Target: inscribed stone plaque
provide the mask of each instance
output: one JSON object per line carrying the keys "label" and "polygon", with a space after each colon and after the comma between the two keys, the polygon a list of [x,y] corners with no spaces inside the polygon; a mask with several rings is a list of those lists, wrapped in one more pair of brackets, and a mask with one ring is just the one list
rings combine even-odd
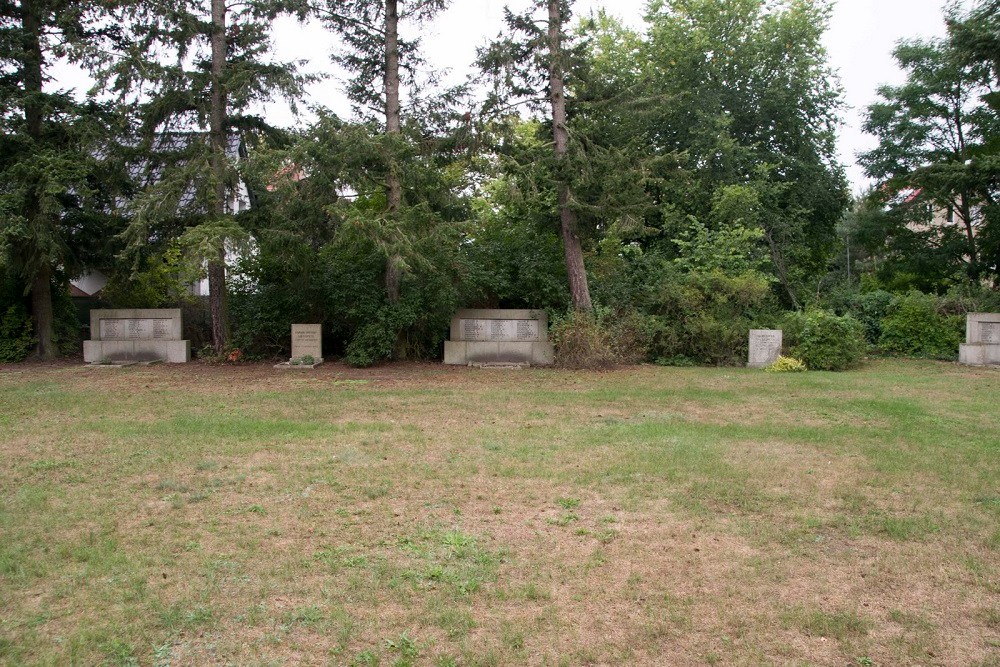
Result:
{"label": "inscribed stone plaque", "polygon": [[782,330],[751,330],[749,340],[748,368],[761,368],[773,364],[781,353],[782,341]]}
{"label": "inscribed stone plaque", "polygon": [[307,355],[312,357],[317,361],[322,360],[322,336],[320,324],[292,324],[292,359],[299,359]]}
{"label": "inscribed stone plaque", "polygon": [[534,341],[539,340],[538,320],[516,320],[516,340],[521,341]]}
{"label": "inscribed stone plaque", "polygon": [[100,334],[100,339],[105,340],[161,340],[169,338],[172,320],[157,318],[103,318],[99,320]]}
{"label": "inscribed stone plaque", "polygon": [[983,344],[1000,344],[1000,321],[996,322],[980,322],[980,339]]}
{"label": "inscribed stone plaque", "polygon": [[514,320],[502,320],[499,319],[490,321],[490,340],[495,341],[510,341],[515,340],[516,325]]}
{"label": "inscribed stone plaque", "polygon": [[488,328],[489,320],[469,319],[465,319],[461,320],[462,339],[469,341],[481,341],[488,340]]}
{"label": "inscribed stone plaque", "polygon": [[84,341],[84,360],[89,363],[100,363],[106,361],[166,361],[172,363],[184,363],[190,361],[190,341],[182,340],[183,330],[182,314],[180,309],[92,309],[90,314],[91,340]]}
{"label": "inscribed stone plaque", "polygon": [[171,320],[161,319],[155,319],[153,322],[152,338],[157,339],[168,339],[170,335]]}
{"label": "inscribed stone plaque", "polygon": [[467,341],[521,342],[541,340],[539,333],[539,325],[537,320],[504,319],[462,319],[460,323],[461,339]]}

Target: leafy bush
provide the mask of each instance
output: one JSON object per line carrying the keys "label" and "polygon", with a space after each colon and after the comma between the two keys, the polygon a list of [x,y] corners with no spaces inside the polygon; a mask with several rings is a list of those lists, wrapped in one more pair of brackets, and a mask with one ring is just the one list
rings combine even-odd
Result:
{"label": "leafy bush", "polygon": [[180,248],[173,246],[161,254],[148,257],[144,260],[139,270],[133,272],[123,271],[112,274],[101,293],[101,298],[116,308],[158,308],[173,307],[178,303],[192,298],[187,287],[187,282],[195,277],[183,271]]}
{"label": "leafy bush", "polygon": [[399,343],[400,334],[412,321],[412,315],[404,308],[385,306],[374,317],[355,331],[354,335],[346,347],[345,359],[351,366],[368,367],[393,357],[395,350]]}
{"label": "leafy bush", "polygon": [[0,362],[18,362],[27,358],[33,344],[31,320],[24,308],[18,305],[11,305],[0,320]]}
{"label": "leafy bush", "polygon": [[882,333],[882,321],[889,310],[895,299],[894,295],[884,290],[876,290],[868,293],[858,294],[849,305],[849,313],[863,325],[866,341],[870,344],[874,345],[878,343]]}
{"label": "leafy bush", "polygon": [[82,327],[81,314],[71,296],[67,284],[63,283],[54,286],[52,295],[53,315],[53,345],[60,355],[80,354],[82,343]]}
{"label": "leafy bush", "polygon": [[946,294],[938,298],[936,306],[938,313],[948,315],[964,315],[971,312],[1000,312],[1000,290],[973,285],[964,282],[959,285],[951,288]]}
{"label": "leafy bush", "polygon": [[747,333],[750,329],[765,326],[773,321],[775,308],[773,293],[766,279],[754,273],[731,277],[716,273],[704,274],[684,274],[678,272],[660,279],[649,305],[656,321],[652,350],[657,358],[672,359],[685,358],[718,365],[743,365],[747,354]]}
{"label": "leafy bush", "polygon": [[945,315],[938,311],[939,300],[933,296],[912,291],[894,301],[882,322],[879,346],[885,353],[945,359],[954,359],[964,336],[964,318],[959,315]]}
{"label": "leafy bush", "polygon": [[598,309],[593,313],[574,311],[554,322],[551,331],[556,353],[556,364],[569,368],[599,368],[619,364],[640,362],[647,356],[650,337],[649,322],[636,312],[622,312],[616,313],[606,309]]}
{"label": "leafy bush", "polygon": [[798,359],[791,357],[779,356],[777,360],[772,364],[763,369],[767,372],[775,373],[798,372],[803,372],[807,370],[806,365]]}
{"label": "leafy bush", "polygon": [[[803,360],[809,369],[838,371],[850,368],[859,364],[866,350],[863,326],[851,316],[838,316],[828,311],[816,310],[805,313],[801,333],[796,335],[798,342],[792,350],[793,355]],[[798,318],[791,318],[792,322]]]}

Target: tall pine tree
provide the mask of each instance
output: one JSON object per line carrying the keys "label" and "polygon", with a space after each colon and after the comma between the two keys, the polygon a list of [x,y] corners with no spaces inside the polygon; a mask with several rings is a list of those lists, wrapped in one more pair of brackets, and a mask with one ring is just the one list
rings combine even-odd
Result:
{"label": "tall pine tree", "polygon": [[[421,22],[429,20],[447,7],[451,0],[327,0],[317,8],[318,15],[331,30],[342,37],[346,48],[334,54],[334,60],[353,75],[347,93],[360,118],[370,118],[373,112],[381,114],[384,134],[391,139],[390,146],[401,137],[403,125],[401,90],[404,82],[414,83],[419,77],[419,70],[425,64],[419,56],[419,42],[400,39],[400,22],[412,21]],[[397,159],[390,157],[385,181],[387,229],[394,229],[396,240],[386,243],[385,291],[390,304],[398,303],[406,261],[399,247],[406,244],[406,231],[400,227],[399,220],[406,202],[399,172],[404,167]]]}
{"label": "tall pine tree", "polygon": [[98,219],[86,214],[97,171],[98,143],[105,133],[101,125],[103,114],[96,105],[79,102],[72,91],[50,89],[51,68],[61,61],[84,62],[93,57],[96,44],[115,32],[105,21],[101,3],[60,0],[27,0],[15,2],[0,0],[0,200],[0,262],[8,262],[21,279],[30,298],[37,356],[46,360],[56,355],[53,334],[53,282],[59,273],[64,279],[84,261],[72,237],[87,233],[86,227]]}
{"label": "tall pine tree", "polygon": [[154,243],[177,237],[191,259],[207,266],[213,347],[220,354],[228,344],[229,324],[226,291],[226,253],[248,239],[235,215],[239,181],[233,151],[243,133],[268,130],[265,120],[252,114],[257,105],[281,97],[293,104],[301,97],[307,78],[298,74],[295,63],[274,61],[271,52],[270,27],[277,16],[294,11],[303,17],[304,7],[300,2],[280,0],[250,0],[231,7],[223,0],[150,0],[126,5],[121,19],[131,28],[131,48],[102,74],[102,82],[110,93],[136,100],[135,137],[131,146],[141,179],[132,206],[133,217],[127,233],[130,250],[140,253]]}
{"label": "tall pine tree", "polygon": [[571,0],[535,0],[525,13],[517,15],[505,8],[505,18],[510,36],[500,38],[480,53],[479,65],[495,84],[490,106],[507,108],[521,104],[547,105],[551,126],[555,164],[553,171],[557,176],[559,226],[573,307],[580,311],[590,311],[592,307],[570,175],[570,140],[568,126],[566,77],[573,61],[583,55],[578,46],[572,44],[568,28],[571,17]]}

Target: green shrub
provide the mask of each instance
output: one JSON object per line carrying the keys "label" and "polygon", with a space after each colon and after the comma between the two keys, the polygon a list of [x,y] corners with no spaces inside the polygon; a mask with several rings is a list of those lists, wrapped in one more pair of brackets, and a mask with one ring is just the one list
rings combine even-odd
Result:
{"label": "green shrub", "polygon": [[806,365],[798,359],[791,357],[779,356],[777,360],[772,364],[763,369],[767,372],[775,373],[798,372],[803,372],[807,370]]}
{"label": "green shrub", "polygon": [[936,308],[939,313],[947,315],[964,315],[970,312],[1000,312],[1000,290],[973,285],[964,282],[949,289],[947,293],[937,299]]}
{"label": "green shrub", "polygon": [[604,309],[598,309],[591,313],[575,311],[553,322],[551,333],[556,352],[556,364],[569,368],[598,368],[627,363],[637,363],[647,356],[651,336],[649,320],[634,312],[617,313]]}
{"label": "green shrub", "polygon": [[862,324],[866,340],[869,344],[874,345],[878,344],[882,333],[882,322],[892,305],[896,297],[892,294],[884,290],[876,290],[868,293],[858,294],[849,305],[849,313]]}
{"label": "green shrub", "polygon": [[82,347],[82,323],[80,313],[70,294],[68,285],[64,283],[55,285],[52,294],[53,316],[53,344],[59,355],[79,354]]}
{"label": "green shrub", "polygon": [[895,300],[881,324],[882,331],[879,341],[880,349],[889,354],[945,359],[954,359],[964,336],[964,318],[959,315],[945,315],[938,311],[939,298],[913,291]]}
{"label": "green shrub", "polygon": [[24,360],[29,354],[34,343],[31,320],[24,308],[18,305],[11,305],[0,320],[0,362],[18,362]]}
{"label": "green shrub", "polygon": [[655,317],[656,325],[653,340],[654,357],[665,359],[688,359],[716,365],[744,365],[747,353],[747,332],[753,328],[769,328],[775,311],[773,295],[767,280],[755,273],[732,277],[716,273],[704,274],[689,274],[675,273],[658,282],[649,310]]}
{"label": "green shrub", "polygon": [[838,371],[850,368],[859,364],[866,350],[866,346],[862,325],[851,316],[838,316],[828,311],[816,310],[805,314],[804,323],[797,346],[792,349],[793,355],[803,360],[809,369]]}
{"label": "green shrub", "polygon": [[161,254],[147,257],[135,272],[122,271],[112,274],[101,293],[101,297],[116,308],[160,308],[173,307],[178,303],[192,298],[187,288],[187,281],[192,277],[183,270],[180,248],[172,246]]}

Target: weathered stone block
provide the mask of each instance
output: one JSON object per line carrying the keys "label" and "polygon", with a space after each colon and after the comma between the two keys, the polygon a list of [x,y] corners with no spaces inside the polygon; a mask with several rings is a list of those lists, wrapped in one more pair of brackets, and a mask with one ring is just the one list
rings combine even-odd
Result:
{"label": "weathered stone block", "polygon": [[761,368],[769,366],[774,363],[781,354],[783,334],[782,330],[749,330],[748,368]]}
{"label": "weathered stone block", "polygon": [[292,359],[300,359],[305,356],[310,356],[318,362],[322,362],[323,358],[322,345],[322,324],[292,324]]}
{"label": "weathered stone block", "polygon": [[466,309],[458,311],[452,320],[450,329],[451,339],[445,342],[444,363],[459,365],[483,363],[512,363],[536,365],[549,365],[553,363],[554,355],[553,345],[547,341],[547,317],[544,311],[508,309],[500,310]]}
{"label": "weathered stone block", "polygon": [[966,343],[959,346],[959,363],[973,365],[1000,365],[1000,313],[967,313]]}
{"label": "weathered stone block", "polygon": [[181,340],[183,333],[181,309],[96,309],[91,311],[91,340],[84,342],[84,358],[87,363],[118,362],[141,362],[164,361],[171,363],[185,363],[190,361],[190,341]]}

